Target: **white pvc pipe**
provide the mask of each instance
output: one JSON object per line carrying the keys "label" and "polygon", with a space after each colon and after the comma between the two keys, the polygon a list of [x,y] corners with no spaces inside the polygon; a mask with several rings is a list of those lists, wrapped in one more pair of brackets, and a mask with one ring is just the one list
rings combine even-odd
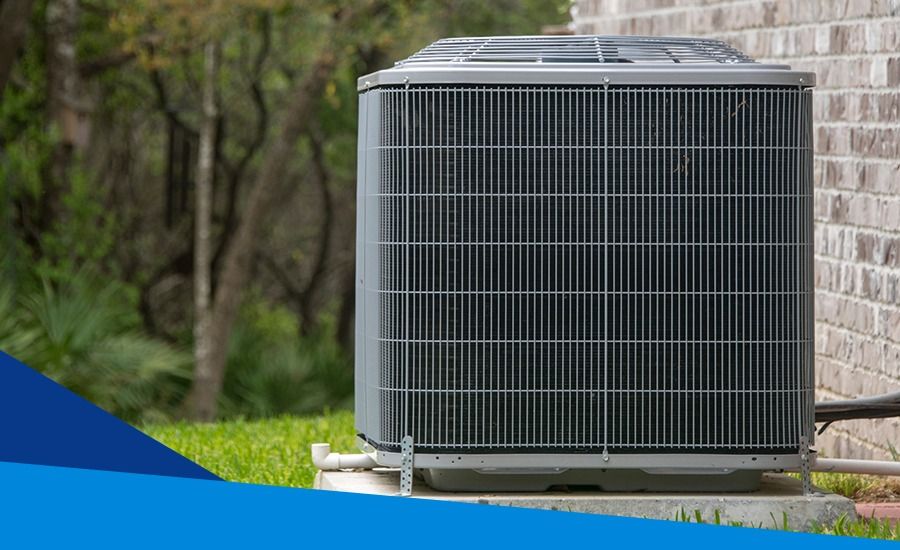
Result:
{"label": "white pvc pipe", "polygon": [[900,462],[868,460],[817,458],[811,468],[812,471],[821,472],[865,474],[874,475],[900,476]]}
{"label": "white pvc pipe", "polygon": [[348,454],[332,453],[328,443],[317,443],[311,445],[311,454],[313,463],[315,467],[321,470],[362,469],[371,469],[377,466],[376,462],[367,454]]}

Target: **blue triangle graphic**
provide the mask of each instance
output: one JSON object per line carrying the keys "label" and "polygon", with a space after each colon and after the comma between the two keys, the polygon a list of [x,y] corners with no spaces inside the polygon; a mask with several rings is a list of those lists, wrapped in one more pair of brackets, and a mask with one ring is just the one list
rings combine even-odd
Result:
{"label": "blue triangle graphic", "polygon": [[0,351],[0,461],[44,465],[215,480],[221,479],[210,472],[8,355]]}

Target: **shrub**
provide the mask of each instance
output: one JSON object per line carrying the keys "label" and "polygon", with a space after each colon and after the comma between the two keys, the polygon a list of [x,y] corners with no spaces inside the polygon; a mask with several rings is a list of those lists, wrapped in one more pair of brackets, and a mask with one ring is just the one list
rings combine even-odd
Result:
{"label": "shrub", "polygon": [[190,355],[182,350],[146,336],[137,328],[137,317],[123,286],[80,271],[67,281],[54,283],[44,278],[36,287],[16,293],[8,282],[0,284],[0,348],[111,413],[127,420],[165,420],[173,406],[180,399],[190,367]]}
{"label": "shrub", "polygon": [[278,414],[307,414],[321,411],[327,408],[347,408],[352,403],[353,369],[350,357],[341,349],[334,336],[333,321],[326,317],[315,333],[300,338],[296,317],[284,307],[271,305],[259,299],[247,301],[231,338],[226,376],[220,404],[221,417],[266,417]]}

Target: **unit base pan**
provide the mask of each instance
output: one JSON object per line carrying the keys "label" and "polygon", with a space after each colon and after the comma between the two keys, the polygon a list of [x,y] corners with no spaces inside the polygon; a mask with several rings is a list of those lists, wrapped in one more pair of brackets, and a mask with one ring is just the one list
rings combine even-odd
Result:
{"label": "unit base pan", "polygon": [[[799,452],[790,454],[715,454],[695,453],[599,454],[584,453],[576,454],[555,453],[515,454],[480,454],[448,453],[434,454],[416,451],[414,458],[414,467],[418,469],[445,469],[478,470],[492,469],[513,470],[595,469],[645,470],[660,474],[727,473],[738,470],[760,470],[775,471],[800,468],[801,463]],[[388,467],[398,467],[402,464],[400,453],[375,449],[373,458],[380,465]],[[367,453],[372,449],[363,448]]]}
{"label": "unit base pan", "polygon": [[761,471],[745,470],[726,473],[694,474],[654,474],[642,470],[574,469],[552,472],[529,472],[523,469],[520,474],[513,470],[498,472],[452,469],[425,469],[420,472],[425,482],[435,490],[461,492],[509,492],[563,490],[595,490],[617,492],[749,492],[759,489]]}

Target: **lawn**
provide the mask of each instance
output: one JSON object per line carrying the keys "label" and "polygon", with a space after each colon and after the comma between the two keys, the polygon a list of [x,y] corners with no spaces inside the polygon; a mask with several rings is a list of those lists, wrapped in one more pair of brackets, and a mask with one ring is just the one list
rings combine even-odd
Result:
{"label": "lawn", "polygon": [[352,412],[341,411],[314,417],[298,417],[284,416],[265,420],[245,421],[241,420],[208,424],[181,423],[143,427],[144,432],[226,480],[241,482],[298,487],[312,487],[315,471],[310,456],[310,443],[329,442],[335,452],[360,452],[356,449]]}
{"label": "lawn", "polygon": [[[356,452],[352,412],[340,411],[319,416],[307,417],[285,416],[266,420],[246,421],[241,420],[208,424],[180,423],[145,427],[143,431],[171,448],[193,460],[224,479],[231,481],[298,487],[312,487],[315,471],[309,453],[310,443],[329,442],[335,452]],[[877,477],[842,474],[822,474],[816,473],[813,481],[822,488],[858,500],[891,500],[900,496],[900,484]],[[840,521],[832,526],[823,526],[817,532],[854,536],[900,540],[900,527],[893,528],[885,522],[859,520],[855,521]],[[682,520],[714,522],[714,518],[695,518],[687,515]]]}

